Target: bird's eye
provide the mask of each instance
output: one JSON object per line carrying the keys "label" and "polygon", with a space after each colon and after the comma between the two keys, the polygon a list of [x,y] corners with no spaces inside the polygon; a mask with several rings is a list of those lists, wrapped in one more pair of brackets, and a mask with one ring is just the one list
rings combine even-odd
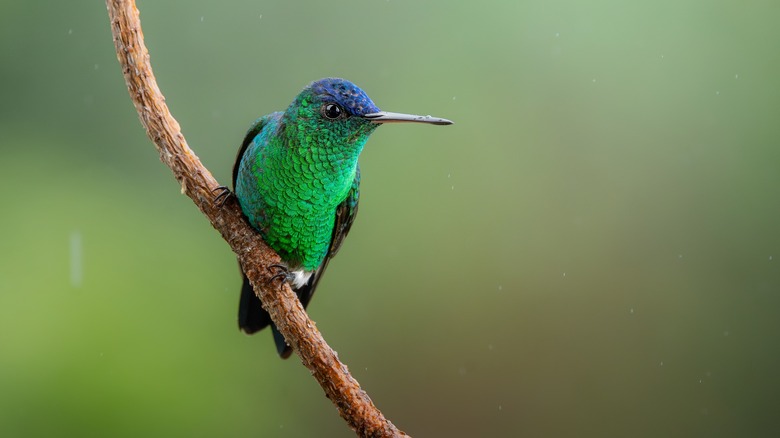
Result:
{"label": "bird's eye", "polygon": [[335,120],[340,118],[343,116],[344,112],[343,108],[339,105],[334,103],[327,103],[323,105],[322,110],[323,115],[328,119]]}

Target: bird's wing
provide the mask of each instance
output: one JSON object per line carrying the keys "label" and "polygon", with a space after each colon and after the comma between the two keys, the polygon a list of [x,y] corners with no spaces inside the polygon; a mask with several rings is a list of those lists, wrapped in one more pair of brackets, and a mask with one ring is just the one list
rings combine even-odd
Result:
{"label": "bird's wing", "polygon": [[[272,322],[269,315],[261,306],[261,304],[246,276],[242,271],[242,283],[238,322],[240,329],[248,334],[254,333],[273,323]],[[277,112],[262,117],[256,120],[247,132],[242,143],[237,155],[233,170],[233,185],[235,189],[242,159],[248,148],[264,128],[271,129],[279,125],[271,122],[278,122],[281,117],[281,113]]]}
{"label": "bird's wing", "polygon": [[281,113],[279,112],[266,115],[256,120],[247,132],[239,150],[234,164],[232,176],[233,186],[235,188],[242,159],[248,147],[253,141],[270,122],[281,118]]}
{"label": "bird's wing", "polygon": [[359,197],[360,173],[360,169],[357,165],[355,178],[353,181],[352,187],[345,200],[337,207],[333,235],[326,260],[336,255],[344,240],[349,232],[357,214]]}
{"label": "bird's wing", "polygon": [[359,165],[356,171],[356,175],[351,188],[345,200],[336,208],[336,215],[332,237],[328,252],[320,266],[316,269],[307,283],[296,291],[304,308],[306,307],[315,291],[316,287],[330,260],[337,253],[349,231],[356,217],[358,209],[360,174]]}

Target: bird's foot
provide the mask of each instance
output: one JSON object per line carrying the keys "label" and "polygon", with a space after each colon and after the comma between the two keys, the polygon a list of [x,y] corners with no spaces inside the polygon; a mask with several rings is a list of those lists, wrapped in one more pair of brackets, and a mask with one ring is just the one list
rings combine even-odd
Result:
{"label": "bird's foot", "polygon": [[219,186],[212,190],[212,192],[218,193],[214,199],[213,203],[216,207],[221,208],[225,203],[233,194],[228,187],[224,186]]}
{"label": "bird's foot", "polygon": [[268,266],[268,270],[273,272],[275,268],[276,272],[269,281],[271,283],[278,280],[280,283],[280,288],[282,288],[284,284],[289,282],[296,276],[288,270],[290,269],[286,266],[281,264],[273,264]]}

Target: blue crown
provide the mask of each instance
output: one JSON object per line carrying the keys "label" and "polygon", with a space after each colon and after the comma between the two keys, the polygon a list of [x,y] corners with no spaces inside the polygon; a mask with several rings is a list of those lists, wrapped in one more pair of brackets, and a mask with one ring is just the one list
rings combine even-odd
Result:
{"label": "blue crown", "polygon": [[314,93],[319,96],[330,96],[335,102],[339,104],[349,113],[356,116],[362,116],[366,114],[379,112],[380,110],[366,94],[364,91],[349,81],[339,78],[325,78],[313,82],[310,87]]}

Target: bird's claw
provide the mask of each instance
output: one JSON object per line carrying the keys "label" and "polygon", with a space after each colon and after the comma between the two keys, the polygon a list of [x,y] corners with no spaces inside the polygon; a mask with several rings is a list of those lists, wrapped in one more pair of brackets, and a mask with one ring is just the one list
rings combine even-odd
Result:
{"label": "bird's claw", "polygon": [[224,186],[219,186],[212,190],[212,192],[218,192],[213,202],[215,206],[220,208],[224,205],[228,198],[233,194],[228,187]]}
{"label": "bird's claw", "polygon": [[290,271],[288,267],[284,265],[280,264],[273,264],[268,266],[267,270],[271,271],[276,268],[276,273],[270,278],[269,283],[279,280],[280,282],[280,288],[282,288],[284,284],[288,283],[294,276]]}

